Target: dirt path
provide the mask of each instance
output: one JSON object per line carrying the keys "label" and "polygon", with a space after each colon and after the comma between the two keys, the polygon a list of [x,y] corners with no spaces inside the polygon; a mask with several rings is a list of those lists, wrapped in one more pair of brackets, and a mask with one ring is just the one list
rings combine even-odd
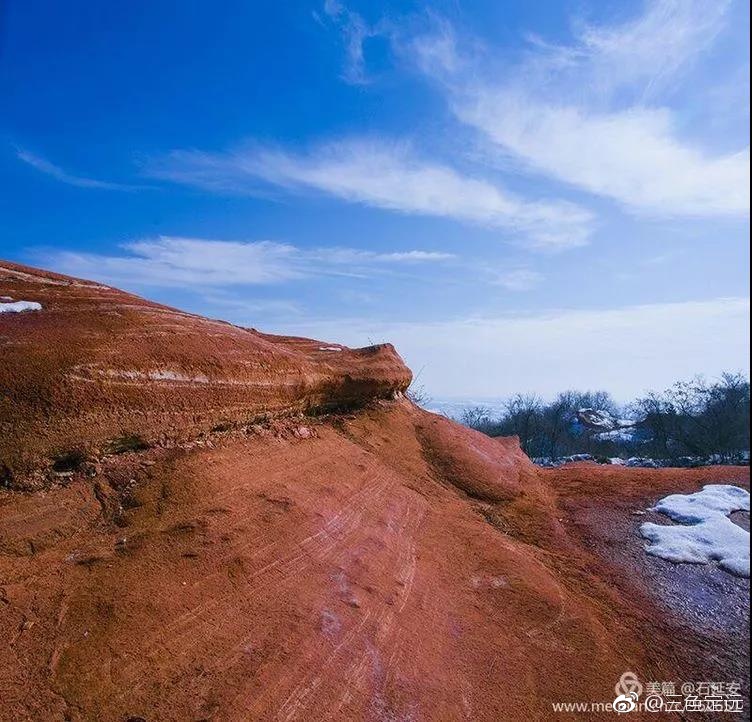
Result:
{"label": "dirt path", "polygon": [[[657,660],[661,657],[660,640],[667,637],[682,641],[672,651],[682,678],[659,680],[677,682],[718,681],[740,683],[748,707],[742,718],[749,719],[750,580],[729,574],[714,565],[675,564],[645,553],[638,527],[644,522],[671,523],[666,517],[648,510],[659,499],[671,493],[693,493],[706,484],[733,484],[749,489],[749,467],[710,467],[688,470],[681,469],[647,470],[603,467],[590,464],[576,464],[544,472],[544,480],[556,490],[569,533],[596,554],[617,587],[632,599],[647,599],[655,606],[647,627],[656,638],[647,637],[643,640],[646,647],[654,650]],[[737,523],[749,529],[749,513],[735,514]]]}

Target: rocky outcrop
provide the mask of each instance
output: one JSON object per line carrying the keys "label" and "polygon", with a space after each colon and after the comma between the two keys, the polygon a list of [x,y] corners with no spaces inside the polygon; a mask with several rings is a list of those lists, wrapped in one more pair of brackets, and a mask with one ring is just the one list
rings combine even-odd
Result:
{"label": "rocky outcrop", "polygon": [[274,336],[175,310],[103,285],[4,262],[0,264],[0,294],[9,304],[20,299],[34,306],[0,316],[0,466],[6,478],[21,478],[47,467],[66,454],[99,452],[126,439],[140,439],[147,444],[189,439],[217,427],[249,423],[258,416],[307,412],[361,405],[373,399],[390,398],[406,390],[412,375],[390,343],[357,349],[302,338]]}

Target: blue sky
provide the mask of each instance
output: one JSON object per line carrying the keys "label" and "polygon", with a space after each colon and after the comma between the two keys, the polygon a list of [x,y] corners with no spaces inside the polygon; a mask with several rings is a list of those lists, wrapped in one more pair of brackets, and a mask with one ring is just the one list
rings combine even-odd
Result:
{"label": "blue sky", "polygon": [[339,2],[197,2],[61,3],[10,0],[0,18],[0,257],[111,283],[162,302],[272,332],[297,333],[355,345],[392,340],[432,394],[440,396],[500,396],[520,390],[550,394],[567,387],[604,387],[619,399],[697,373],[748,369],[749,269],[749,16],[745,3],[658,0],[654,2]]}

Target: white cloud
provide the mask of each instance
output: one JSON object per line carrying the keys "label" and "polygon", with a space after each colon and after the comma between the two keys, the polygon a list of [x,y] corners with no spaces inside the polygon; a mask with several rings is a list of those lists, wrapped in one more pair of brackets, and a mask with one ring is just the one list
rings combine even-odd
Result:
{"label": "white cloud", "polygon": [[713,44],[724,25],[730,4],[729,0],[652,0],[646,4],[644,13],[630,21],[611,26],[603,25],[582,24],[577,35],[578,45],[568,50],[580,56],[573,68],[579,73],[584,71],[588,73],[596,90],[608,92],[635,83],[639,84],[643,97],[649,97],[675,82],[676,78],[686,73],[698,56]]}
{"label": "white cloud", "polygon": [[128,191],[137,189],[137,186],[128,185],[103,181],[81,176],[74,175],[68,172],[44,158],[23,149],[17,147],[16,152],[18,159],[26,163],[37,170],[62,182],[76,187],[85,188]]}
{"label": "white cloud", "polygon": [[371,340],[392,342],[412,369],[422,369],[421,379],[430,394],[467,397],[500,396],[531,390],[549,396],[567,388],[606,388],[624,401],[650,388],[665,388],[677,379],[704,373],[712,376],[725,369],[749,371],[749,298],[721,298],[702,301],[653,304],[601,310],[563,310],[488,318],[465,318],[436,322],[384,323],[365,320],[297,321],[293,327],[277,326],[267,330],[274,332],[291,332],[353,345],[366,345]]}
{"label": "white cloud", "polygon": [[353,85],[362,85],[369,83],[365,68],[364,43],[368,38],[375,37],[381,34],[379,28],[369,26],[360,15],[351,11],[338,0],[325,0],[323,8],[324,14],[337,25],[343,37],[345,47],[346,61],[342,79]]}
{"label": "white cloud", "polygon": [[703,216],[721,214],[739,214],[747,211],[749,202],[749,147],[728,155],[712,157],[678,141],[673,133],[671,113],[665,109],[641,109],[603,114],[550,105],[504,91],[479,90],[473,99],[457,106],[459,118],[484,131],[490,140],[522,159],[535,169],[599,195],[611,197],[638,211],[661,215]]}
{"label": "white cloud", "polygon": [[416,250],[386,253],[336,247],[309,249],[302,249],[292,245],[268,241],[243,242],[162,236],[123,245],[124,254],[109,255],[68,251],[56,251],[46,256],[45,263],[60,272],[132,287],[224,287],[238,285],[273,284],[318,275],[368,275],[376,268],[397,264],[434,263],[454,259],[452,254]]}
{"label": "white cloud", "polygon": [[309,190],[323,192],[348,201],[403,213],[442,217],[506,230],[519,242],[535,248],[555,250],[580,246],[587,243],[593,224],[592,214],[577,205],[561,201],[525,200],[486,180],[463,175],[449,166],[417,158],[408,144],[373,140],[351,140],[335,142],[320,146],[307,154],[294,154],[282,151],[253,148],[222,154],[214,154],[191,151],[176,151],[153,163],[147,171],[153,176],[215,190],[256,194],[260,182],[294,191]]}
{"label": "white cloud", "polygon": [[[713,43],[725,21],[726,2],[710,3],[691,0],[659,0],[648,4],[644,13],[635,20],[612,26],[582,26],[571,46],[550,46],[535,38],[523,62],[499,70],[487,56],[476,55],[459,66],[470,69],[454,72],[440,53],[426,53],[425,48],[447,48],[446,28],[414,49],[414,63],[442,84],[458,119],[481,132],[488,142],[488,152],[507,162],[514,159],[523,170],[538,172],[596,194],[614,199],[634,212],[665,216],[745,215],[749,208],[749,146],[743,142],[730,153],[704,151],[700,143],[680,137],[677,109],[669,107],[667,90],[683,77],[699,56]],[[432,64],[426,61],[435,55],[439,59]]]}
{"label": "white cloud", "polygon": [[450,76],[456,73],[465,66],[464,60],[461,56],[458,47],[456,36],[450,23],[443,19],[435,16],[431,16],[432,28],[427,32],[420,33],[411,38],[406,39],[393,36],[392,40],[400,54],[411,56],[422,71],[437,76],[445,75]]}
{"label": "white cloud", "polygon": [[383,253],[346,248],[331,247],[323,249],[305,251],[306,258],[326,263],[340,264],[379,263],[387,264],[450,260],[457,257],[453,254],[440,252],[413,250],[401,252],[389,252]]}
{"label": "white cloud", "polygon": [[509,291],[519,292],[532,290],[543,282],[544,276],[539,272],[529,269],[521,268],[498,272],[492,282],[493,283],[502,287]]}

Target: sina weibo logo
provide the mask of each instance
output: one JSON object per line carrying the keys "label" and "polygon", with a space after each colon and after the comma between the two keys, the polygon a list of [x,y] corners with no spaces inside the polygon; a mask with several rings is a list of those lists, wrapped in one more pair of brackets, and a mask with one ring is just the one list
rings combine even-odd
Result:
{"label": "sina weibo logo", "polygon": [[615,692],[617,696],[613,703],[613,710],[619,714],[631,712],[636,709],[639,697],[643,690],[642,685],[634,673],[627,671],[621,677],[615,688]]}

